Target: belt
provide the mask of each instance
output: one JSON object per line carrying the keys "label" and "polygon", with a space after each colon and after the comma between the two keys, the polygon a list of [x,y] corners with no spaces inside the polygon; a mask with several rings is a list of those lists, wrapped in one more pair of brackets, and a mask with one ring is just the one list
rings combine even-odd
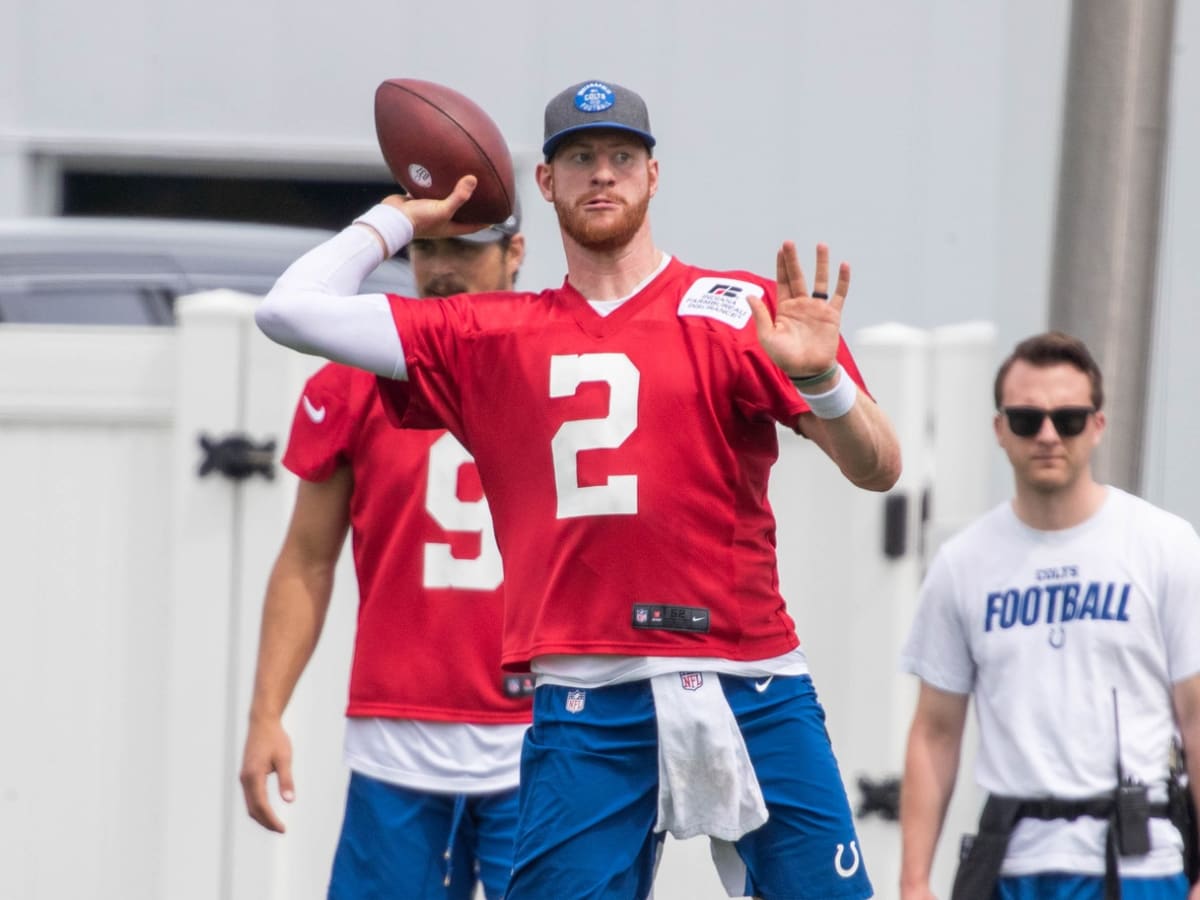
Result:
{"label": "belt", "polygon": [[[1108,820],[1105,848],[1105,900],[1121,900],[1121,891],[1117,865],[1118,852],[1115,825],[1116,805],[1111,794],[1091,798],[1075,799],[1045,798],[1018,798],[989,795],[980,818],[978,833],[964,850],[950,900],[991,900],[1005,856],[1010,837],[1018,821],[1023,818],[1073,820],[1084,816]],[[1148,813],[1152,818],[1170,818],[1168,805],[1164,803],[1150,803]]]}

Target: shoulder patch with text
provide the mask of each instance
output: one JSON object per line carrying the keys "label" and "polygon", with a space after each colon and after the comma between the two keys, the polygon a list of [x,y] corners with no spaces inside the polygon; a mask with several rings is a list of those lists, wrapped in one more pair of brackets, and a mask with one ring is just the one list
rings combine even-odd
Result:
{"label": "shoulder patch with text", "polygon": [[751,318],[751,310],[745,298],[749,295],[763,295],[762,286],[750,282],[714,277],[705,277],[697,280],[687,290],[678,307],[678,316],[702,316],[721,321],[737,329],[742,329]]}

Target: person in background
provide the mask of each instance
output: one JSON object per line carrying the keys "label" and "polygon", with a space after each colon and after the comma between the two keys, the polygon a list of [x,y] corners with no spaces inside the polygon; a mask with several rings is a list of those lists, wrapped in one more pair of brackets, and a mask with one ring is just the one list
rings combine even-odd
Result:
{"label": "person in background", "polygon": [[[911,727],[901,793],[902,900],[931,899],[930,869],[956,776],[969,698],[974,695],[980,732],[976,777],[988,796],[978,830],[958,870],[953,900],[1110,900],[1200,900],[1200,887],[1189,887],[1181,851],[1197,842],[1196,823],[1188,817],[1200,786],[1200,539],[1191,524],[1092,476],[1091,460],[1106,431],[1102,374],[1085,344],[1073,337],[1054,331],[1022,340],[1000,367],[994,383],[995,435],[1012,468],[1015,494],[938,549],[923,584],[918,612],[902,655],[902,667],[922,680]],[[1188,760],[1189,798],[1179,756],[1170,764],[1177,735]]]}
{"label": "person in background", "polygon": [[[512,865],[521,741],[530,717],[531,678],[501,671],[502,568],[488,509],[474,464],[459,442],[445,431],[395,429],[386,421],[371,374],[331,362],[309,379],[298,403],[284,464],[300,478],[292,519],[266,587],[257,670],[241,776],[247,811],[272,832],[285,830],[268,797],[268,777],[274,772],[282,799],[293,802],[292,748],[281,717],[319,638],[332,592],[334,569],[348,531],[351,535],[360,603],[347,711],[345,758],[351,774],[343,826],[332,869],[329,898],[412,898],[416,900],[467,900],[480,880],[489,900],[503,897]],[[503,224],[456,237],[415,241],[408,249],[417,290],[422,297],[511,289],[525,252],[516,214]]]}

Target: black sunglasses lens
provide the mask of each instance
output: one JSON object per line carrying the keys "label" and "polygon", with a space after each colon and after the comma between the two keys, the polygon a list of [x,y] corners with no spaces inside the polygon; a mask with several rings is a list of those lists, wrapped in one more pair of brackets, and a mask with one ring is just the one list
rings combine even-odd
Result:
{"label": "black sunglasses lens", "polygon": [[1066,438],[1078,436],[1085,429],[1089,414],[1094,410],[1084,407],[1066,407],[1053,410],[1046,410],[1033,407],[1008,407],[1003,410],[1013,434],[1026,438],[1035,436],[1040,432],[1045,418],[1049,416],[1056,431],[1060,437]]}
{"label": "black sunglasses lens", "polygon": [[1079,435],[1085,428],[1090,411],[1085,409],[1058,409],[1049,414],[1056,430],[1061,437],[1073,437]]}
{"label": "black sunglasses lens", "polygon": [[1030,437],[1037,434],[1040,430],[1045,414],[1044,410],[1024,408],[1009,408],[1004,410],[1011,432],[1020,437]]}

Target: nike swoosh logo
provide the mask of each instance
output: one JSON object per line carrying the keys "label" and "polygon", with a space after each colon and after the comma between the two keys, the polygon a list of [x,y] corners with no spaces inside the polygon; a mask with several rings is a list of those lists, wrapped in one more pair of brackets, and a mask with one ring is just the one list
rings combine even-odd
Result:
{"label": "nike swoosh logo", "polygon": [[304,395],[302,398],[302,404],[305,411],[308,416],[313,423],[318,424],[322,423],[326,416],[326,406],[317,407]]}
{"label": "nike swoosh logo", "polygon": [[760,693],[764,692],[768,687],[773,679],[773,675],[761,681],[756,681],[754,685],[756,691]]}
{"label": "nike swoosh logo", "polygon": [[692,616],[692,621],[697,622],[704,621],[706,617],[702,615],[700,616]]}

